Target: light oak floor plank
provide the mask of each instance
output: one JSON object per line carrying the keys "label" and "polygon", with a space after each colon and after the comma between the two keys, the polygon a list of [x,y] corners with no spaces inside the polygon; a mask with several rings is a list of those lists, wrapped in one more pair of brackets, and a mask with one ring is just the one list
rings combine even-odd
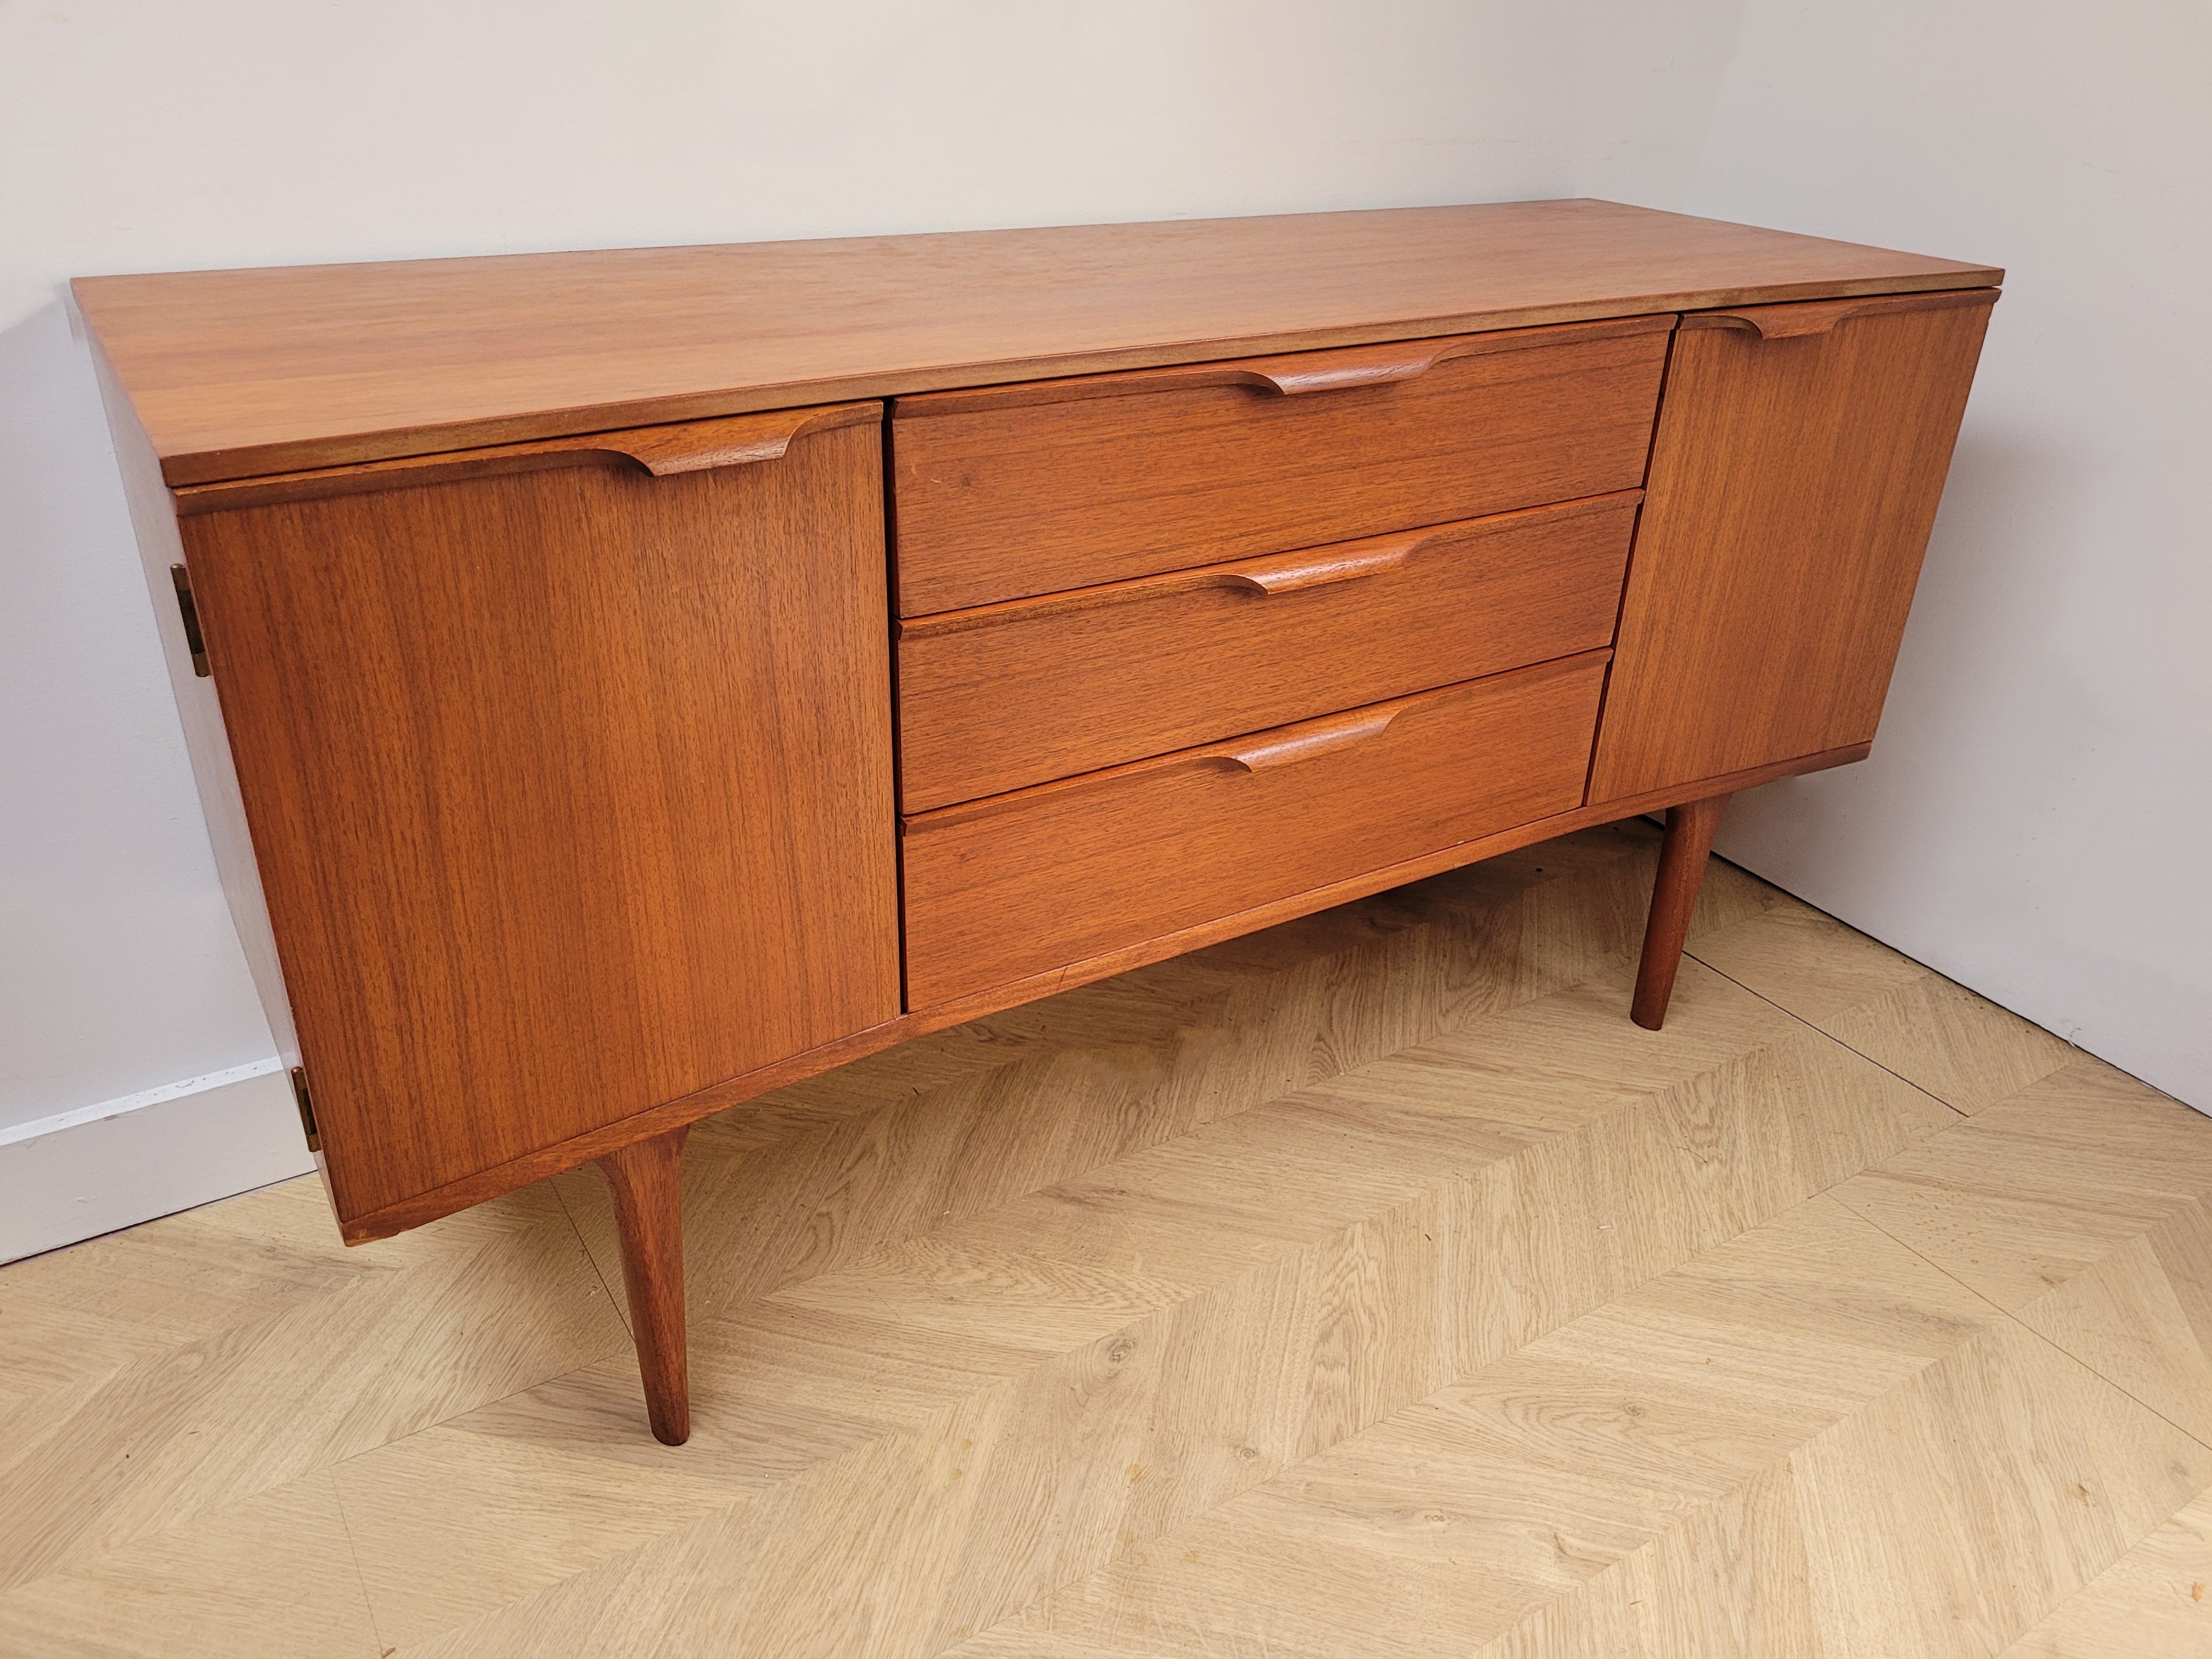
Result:
{"label": "light oak floor plank", "polygon": [[[1143,1151],[1074,1179],[786,1287],[766,1300],[847,1334],[817,1387],[781,1379],[773,1413],[787,1423],[863,1355],[926,1362],[941,1343],[982,1340],[1028,1359],[994,1384],[940,1401],[935,1419],[838,1444],[818,1422],[787,1430],[830,1452],[815,1462],[709,1436],[708,1421],[761,1423],[759,1412],[700,1410],[692,1468],[726,1468],[736,1502],[642,1549],[611,1530],[601,1565],[538,1589],[477,1526],[487,1493],[528,1493],[536,1477],[506,1443],[466,1445],[467,1419],[438,1431],[446,1481],[435,1499],[409,1480],[369,1580],[381,1627],[401,1639],[447,1625],[475,1598],[503,1604],[421,1650],[489,1655],[566,1646],[617,1652],[710,1647],[741,1625],[752,1652],[926,1653],[1002,1618],[1044,1589],[1322,1451],[1466,1370],[1767,1218],[1929,1129],[1924,1096],[1694,965],[1666,1034],[1620,1038],[1622,982],[1571,989]],[[907,1524],[839,1555],[854,1577],[837,1595],[817,1596],[818,1553],[784,1548],[787,1534],[850,1538],[855,1502],[899,1512]],[[1583,1031],[1594,1055],[1620,1047],[1633,1059],[1613,1088],[1575,1092],[1554,1058]],[[902,1583],[927,1624],[875,1624],[866,1587]],[[571,1441],[586,1425],[556,1426],[568,1403],[541,1389],[531,1403],[550,1417],[528,1443]],[[716,1370],[757,1345],[750,1328],[712,1333]],[[615,1632],[599,1610],[614,1605],[657,1609],[642,1625]],[[577,1511],[565,1493],[549,1492],[538,1536]],[[1466,1074],[1449,1064],[1452,1053],[1479,1053],[1494,1071]],[[380,1462],[372,1455],[346,1466],[349,1482]]]}
{"label": "light oak floor plank", "polygon": [[1389,1659],[1474,1652],[1487,1659],[1990,1654],[2118,1559],[2212,1463],[2212,1454],[1832,1201],[1816,1199],[1638,1289],[1070,1585],[955,1651],[966,1656],[1024,1654],[1041,1633],[1062,1654],[1147,1652],[1165,1659],[1319,1659],[1351,1650]]}
{"label": "light oak floor plank", "polygon": [[376,1636],[331,1475],[325,1469],[102,1554],[81,1566],[53,1572],[0,1595],[0,1652],[21,1659],[289,1659],[301,1655],[372,1659],[384,1650]]}
{"label": "light oak floor plank", "polygon": [[1966,1114],[1972,1114],[2075,1061],[2080,1052],[2051,1034],[1811,908],[1791,900],[1693,940],[1689,953]]}
{"label": "light oak floor plank", "polygon": [[[318,1181],[275,1186],[5,1268],[0,1306],[18,1397],[9,1407],[0,1455],[0,1588],[73,1565],[604,1356],[627,1345],[623,1325],[553,1191],[541,1185],[366,1249],[340,1244]],[[130,1329],[135,1309],[159,1303],[141,1330]],[[212,1283],[204,1304],[196,1286],[203,1266]]]}
{"label": "light oak floor plank", "polygon": [[2200,1659],[2212,1652],[2212,1490],[2201,1494],[2092,1583],[2052,1613],[2003,1654],[2002,1659]]}
{"label": "light oak floor plank", "polygon": [[686,1163],[696,1435],[677,1451],[644,1436],[603,1186],[588,1170],[382,1245],[339,1249],[313,1182],[285,1186],[0,1271],[0,1651],[50,1654],[928,1656],[948,1651],[1113,1659],[1170,1654],[1581,1656],[1993,1655],[2075,1607],[2156,1596],[2128,1564],[2158,1559],[2211,1477],[2209,1123],[1717,860],[1667,1030],[1646,1034],[1624,1018],[1656,836],[1635,823],[1566,838],[915,1042],[710,1121]]}
{"label": "light oak floor plank", "polygon": [[2212,1442],[2212,1138],[2205,1118],[2097,1060],[2085,1057],[1838,1188],[1839,1199],[2191,1433]]}

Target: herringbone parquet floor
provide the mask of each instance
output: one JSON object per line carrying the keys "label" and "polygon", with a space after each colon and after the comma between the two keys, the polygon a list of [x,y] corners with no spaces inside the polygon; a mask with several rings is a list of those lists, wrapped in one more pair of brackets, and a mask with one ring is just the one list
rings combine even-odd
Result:
{"label": "herringbone parquet floor", "polygon": [[11,1656],[665,1656],[1039,1659],[2182,1659],[2212,1649],[2212,1122],[1731,868],[1716,863],[1667,1031],[1643,1033],[1624,1014],[1656,836],[1640,823],[1551,843],[922,1041],[708,1122],[688,1153],[696,1437],[672,1452],[645,1435],[603,1187],[587,1170],[380,1245],[342,1249],[313,1181],[289,1183],[0,1270],[0,1651]]}

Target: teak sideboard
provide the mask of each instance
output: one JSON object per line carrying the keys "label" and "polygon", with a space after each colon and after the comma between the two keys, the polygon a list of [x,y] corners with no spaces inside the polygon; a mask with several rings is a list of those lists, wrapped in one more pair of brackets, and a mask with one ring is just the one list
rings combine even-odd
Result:
{"label": "teak sideboard", "polygon": [[1720,808],[1732,792],[1869,752],[2001,271],[1985,267],[1584,200],[1243,219],[82,279],[74,291],[94,340],[224,882],[346,1240],[374,1240],[594,1159],[611,1181],[651,1426],[672,1444],[688,1434],[678,1165],[692,1121],[895,1042],[1583,826],[1670,809],[1632,1018],[1658,1026]]}

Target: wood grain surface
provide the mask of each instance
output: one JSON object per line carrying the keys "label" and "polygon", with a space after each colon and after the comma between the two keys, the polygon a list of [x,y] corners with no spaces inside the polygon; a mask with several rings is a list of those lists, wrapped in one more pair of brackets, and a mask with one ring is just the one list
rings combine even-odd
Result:
{"label": "wood grain surface", "polygon": [[[2212,1619],[2212,1453],[2183,1403],[2210,1352],[2212,1123],[2081,1054],[2016,1086],[2010,1016],[1962,990],[1939,1047],[1901,994],[1938,980],[1717,860],[1710,868],[1666,1031],[1622,1019],[1658,835],[1636,822],[1563,838],[913,1043],[699,1125],[686,1152],[696,1426],[680,1455],[644,1437],[605,1186],[584,1170],[367,1250],[342,1249],[307,1178],[1,1268],[0,1650],[29,1659],[488,1659],[705,1654],[735,1659],[2198,1659]],[[1768,990],[1850,1028],[1885,1064],[1778,1006]],[[1985,1103],[1964,1119],[1929,1091]]]}
{"label": "wood grain surface", "polygon": [[75,299],[112,359],[173,485],[891,393],[1652,312],[1995,283],[1995,269],[1586,199],[1218,220],[82,278]]}
{"label": "wood grain surface", "polygon": [[1767,336],[1758,311],[1685,318],[1674,343],[1599,741],[1590,799],[1596,803],[1793,754],[1873,739],[1996,291],[1792,307]]}
{"label": "wood grain surface", "polygon": [[899,629],[901,793],[905,811],[923,811],[1602,647],[1611,641],[1638,497],[1632,492],[908,621]]}
{"label": "wood grain surface", "polygon": [[985,392],[953,392],[897,400],[891,417],[899,610],[910,617],[1638,487],[1642,483],[1671,319],[1663,315],[1425,343],[1411,374],[1365,377],[1342,369],[1343,353],[1323,353],[1296,396],[1276,390],[1297,358],[1151,370]]}
{"label": "wood grain surface", "polygon": [[2130,1659],[2197,1659],[2212,1649],[2212,1491],[2208,1491],[2172,1516],[2080,1593],[2064,1601],[2004,1655],[2002,1659],[2106,1659],[2122,1652]]}
{"label": "wood grain surface", "polygon": [[206,513],[183,520],[191,568],[342,1222],[897,1015],[898,970],[878,435],[872,421],[799,436],[782,459],[655,477],[637,464],[571,453],[564,466]]}
{"label": "wood grain surface", "polygon": [[908,1001],[916,1007],[945,1001],[1571,809],[1581,800],[1605,657],[1601,651],[906,819],[902,841]]}
{"label": "wood grain surface", "polygon": [[1699,959],[1746,984],[1816,1028],[1918,1085],[1956,1110],[1969,1115],[2028,1088],[2080,1057],[2077,1050],[2050,1033],[1963,990],[1939,975],[1818,912],[1794,909],[1753,927],[1737,928],[1703,941]]}

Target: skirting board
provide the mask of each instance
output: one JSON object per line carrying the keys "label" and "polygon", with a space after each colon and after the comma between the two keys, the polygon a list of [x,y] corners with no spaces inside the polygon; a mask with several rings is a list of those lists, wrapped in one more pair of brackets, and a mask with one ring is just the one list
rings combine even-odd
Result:
{"label": "skirting board", "polygon": [[64,1115],[48,1130],[0,1144],[0,1263],[30,1255],[313,1170],[287,1077],[271,1065],[270,1070],[143,1104],[121,1102]]}

